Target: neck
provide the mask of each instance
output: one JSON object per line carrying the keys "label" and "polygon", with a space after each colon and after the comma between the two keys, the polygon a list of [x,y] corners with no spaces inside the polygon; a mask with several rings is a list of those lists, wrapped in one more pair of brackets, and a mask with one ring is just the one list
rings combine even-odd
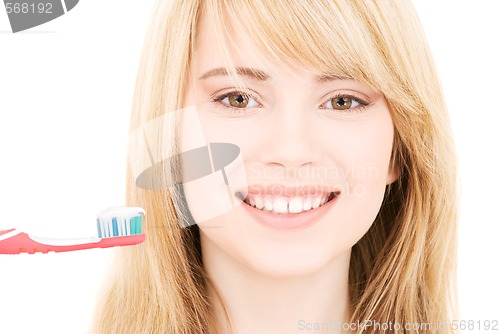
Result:
{"label": "neck", "polygon": [[[233,334],[261,333],[259,334],[304,333],[312,331],[316,333],[341,333],[340,324],[348,322],[350,315],[348,285],[348,276],[350,251],[333,259],[323,267],[313,272],[292,276],[278,276],[257,272],[248,266],[235,260],[215,246],[202,238],[202,247],[204,267],[213,286],[209,286],[209,292],[212,298],[218,294],[221,298],[228,315]],[[222,333],[227,333],[227,322],[223,308],[216,297],[211,299],[215,301],[215,313]]]}

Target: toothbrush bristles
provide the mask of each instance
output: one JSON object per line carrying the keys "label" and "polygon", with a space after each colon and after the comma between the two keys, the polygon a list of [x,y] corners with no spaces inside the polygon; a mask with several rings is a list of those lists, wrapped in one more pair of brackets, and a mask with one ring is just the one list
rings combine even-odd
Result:
{"label": "toothbrush bristles", "polygon": [[99,238],[105,238],[125,236],[133,235],[142,234],[142,220],[143,218],[142,213],[134,216],[128,217],[117,217],[107,218],[103,219],[97,218],[97,226],[98,234]]}

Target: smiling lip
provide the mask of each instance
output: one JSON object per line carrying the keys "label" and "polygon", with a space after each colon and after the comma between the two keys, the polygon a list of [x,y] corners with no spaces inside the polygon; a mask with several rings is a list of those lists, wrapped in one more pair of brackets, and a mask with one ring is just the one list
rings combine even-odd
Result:
{"label": "smiling lip", "polygon": [[[340,191],[330,188],[319,186],[309,186],[298,188],[293,188],[275,185],[267,187],[255,186],[248,188],[248,194],[254,194],[276,196],[304,196],[325,193],[331,193],[336,194],[329,201],[317,208],[298,213],[280,214],[275,213],[258,209],[242,201],[241,206],[261,224],[266,227],[278,230],[297,230],[304,229],[313,225],[332,208],[337,201],[340,195]],[[244,199],[242,192],[237,192],[236,196],[241,199]]]}
{"label": "smiling lip", "polygon": [[332,187],[328,187],[319,185],[310,185],[299,187],[290,187],[277,184],[264,186],[262,185],[253,185],[249,186],[245,189],[239,190],[235,194],[240,197],[242,193],[244,198],[248,194],[261,195],[282,196],[301,196],[314,195],[326,193],[340,193],[340,190]]}

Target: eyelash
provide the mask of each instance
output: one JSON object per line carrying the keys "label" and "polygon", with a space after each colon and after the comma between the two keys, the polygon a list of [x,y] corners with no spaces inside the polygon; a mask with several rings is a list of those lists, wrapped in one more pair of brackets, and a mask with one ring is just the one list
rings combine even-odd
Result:
{"label": "eyelash", "polygon": [[[256,97],[252,94],[236,90],[224,92],[220,94],[216,94],[212,96],[212,102],[218,107],[226,110],[230,109],[233,113],[242,114],[248,114],[250,109],[263,107],[262,106]],[[326,99],[326,102],[322,103],[319,108],[321,109],[332,110],[341,113],[345,113],[362,112],[370,103],[363,100],[350,94],[338,93]],[[254,107],[246,108],[239,108],[225,105],[222,101],[232,95],[242,95],[254,100],[260,106]],[[359,104],[356,107],[343,110],[338,110],[331,108],[325,108],[324,105],[335,99],[339,98],[347,98]]]}

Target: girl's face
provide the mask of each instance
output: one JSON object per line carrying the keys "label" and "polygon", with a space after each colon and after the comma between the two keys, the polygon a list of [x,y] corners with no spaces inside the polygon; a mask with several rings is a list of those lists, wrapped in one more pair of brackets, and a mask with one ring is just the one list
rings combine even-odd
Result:
{"label": "girl's face", "polygon": [[[362,237],[372,224],[381,206],[386,186],[398,176],[389,166],[393,142],[393,124],[384,95],[354,80],[341,78],[333,73],[318,73],[290,67],[269,60],[239,27],[232,30],[231,57],[245,89],[238,88],[224,69],[223,53],[218,47],[215,35],[206,21],[201,21],[192,61],[193,80],[185,100],[185,106],[195,106],[208,142],[231,143],[240,147],[246,173],[247,189],[231,190],[230,194],[237,204],[233,209],[207,221],[199,222],[203,251],[233,260],[251,270],[273,276],[298,275],[315,272],[341,255],[348,255],[352,246]],[[205,200],[198,192],[187,189],[185,193],[188,205]],[[244,203],[237,199],[242,196],[246,198]]]}

